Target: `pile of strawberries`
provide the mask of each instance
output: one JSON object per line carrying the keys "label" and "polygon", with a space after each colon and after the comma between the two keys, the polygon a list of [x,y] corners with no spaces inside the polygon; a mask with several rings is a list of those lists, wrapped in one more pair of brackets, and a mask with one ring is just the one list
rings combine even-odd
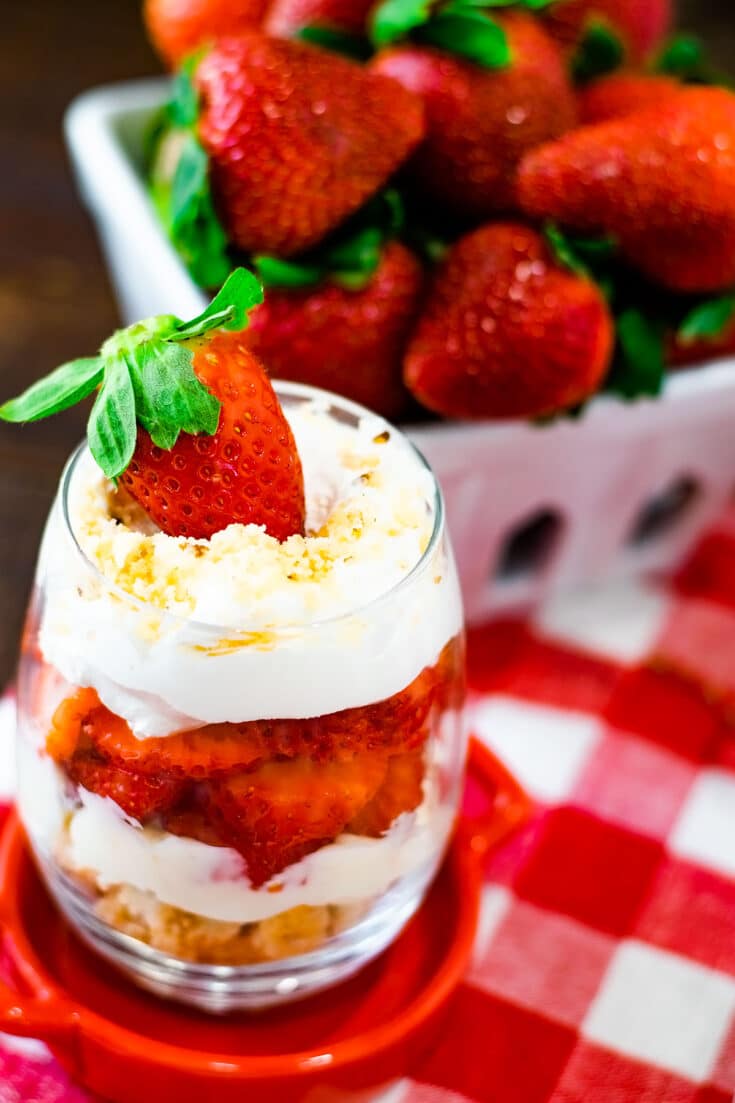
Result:
{"label": "pile of strawberries", "polygon": [[152,194],[165,226],[198,283],[216,287],[237,262],[254,267],[266,287],[265,301],[254,311],[245,340],[273,377],[293,378],[342,393],[392,418],[413,416],[420,407],[453,418],[541,418],[576,408],[602,388],[631,397],[659,392],[667,368],[735,350],[735,98],[687,38],[663,45],[671,23],[670,0],[335,0],[147,0],[144,13],[152,40],[168,64],[179,68],[174,99],[158,127],[151,173]]}
{"label": "pile of strawberries", "polygon": [[160,738],[137,740],[125,721],[102,705],[95,690],[81,687],[61,703],[53,718],[46,749],[73,783],[111,800],[136,821],[207,843],[237,849],[244,858],[251,884],[258,886],[344,832],[380,837],[401,813],[412,811],[424,800],[425,744],[439,711],[457,705],[463,691],[461,642],[456,639],[445,648],[436,666],[425,669],[407,689],[382,702],[308,720],[275,720],[213,725]]}

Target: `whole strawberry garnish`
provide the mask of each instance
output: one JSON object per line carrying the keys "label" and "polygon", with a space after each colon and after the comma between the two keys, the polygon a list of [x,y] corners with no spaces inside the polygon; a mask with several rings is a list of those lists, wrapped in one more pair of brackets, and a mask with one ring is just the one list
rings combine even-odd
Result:
{"label": "whole strawberry garnish", "polygon": [[416,397],[431,409],[451,417],[498,419],[547,415],[577,405],[597,390],[610,366],[614,340],[612,318],[596,284],[558,266],[541,235],[520,224],[500,223],[482,227],[459,240],[436,271],[435,281],[405,358],[405,382]]}
{"label": "whole strawberry garnish", "polygon": [[250,349],[266,364],[271,376],[290,378],[342,394],[390,418],[399,415],[408,399],[402,380],[402,356],[418,310],[423,283],[423,269],[416,257],[403,245],[393,240],[381,248],[379,263],[362,287],[353,288],[328,275],[315,285],[302,288],[268,287],[263,305],[253,312],[246,340]]}
{"label": "whole strawberry garnish", "polygon": [[195,95],[180,97],[173,112],[178,125],[189,127],[173,182],[170,219],[174,240],[188,230],[187,252],[198,251],[190,230],[200,234],[199,251],[212,248],[211,219],[202,220],[203,189],[211,182],[216,207],[230,241],[245,251],[290,257],[314,245],[365,202],[401,164],[423,135],[421,101],[398,85],[342,57],[300,42],[273,39],[252,31],[237,37],[221,40],[191,71]]}
{"label": "whole strawberry garnish", "polygon": [[268,0],[144,0],[143,13],[150,40],[157,51],[170,67],[174,67],[199,48],[225,35],[232,35],[260,25],[268,5]]}
{"label": "whole strawberry garnish", "polygon": [[615,120],[582,128],[527,155],[519,171],[519,197],[524,210],[531,216],[555,220],[575,230],[613,234],[624,257],[650,278],[675,291],[704,292],[730,287],[735,280],[735,96],[721,89],[688,87],[668,103]]}
{"label": "whole strawberry garnish", "polygon": [[[424,100],[427,134],[411,161],[412,178],[418,190],[436,203],[446,205],[461,215],[478,219],[515,208],[514,180],[516,167],[524,153],[543,142],[559,136],[575,124],[576,112],[575,99],[559,50],[535,18],[519,12],[493,17],[492,26],[499,36],[494,50],[489,43],[487,53],[478,52],[475,59],[428,44],[402,43],[379,52],[370,64],[373,71],[392,77]],[[435,20],[440,33],[431,40],[442,42],[442,19]],[[483,21],[483,13],[475,11],[474,22]]]}
{"label": "whole strawberry garnish", "polygon": [[585,86],[579,94],[580,121],[584,124],[592,124],[626,116],[642,110],[666,105],[687,87],[676,79],[665,75],[654,75],[625,72],[604,77]]}
{"label": "whole strawberry garnish", "polygon": [[672,21],[672,0],[554,0],[542,13],[550,32],[572,56],[579,51],[584,52],[586,40],[604,33],[618,43],[619,59],[637,63],[646,58],[665,36]]}
{"label": "whole strawberry garnish", "polygon": [[90,451],[107,477],[121,482],[159,527],[169,535],[205,538],[235,522],[262,525],[278,540],[303,531],[305,510],[302,470],[293,435],[264,369],[246,345],[241,332],[247,324],[247,311],[262,299],[262,289],[253,274],[238,268],[202,315],[187,324],[172,316],[157,316],[118,332],[103,345],[99,356],[67,363],[0,408],[0,417],[9,422],[33,421],[65,409],[99,389],[87,426]]}

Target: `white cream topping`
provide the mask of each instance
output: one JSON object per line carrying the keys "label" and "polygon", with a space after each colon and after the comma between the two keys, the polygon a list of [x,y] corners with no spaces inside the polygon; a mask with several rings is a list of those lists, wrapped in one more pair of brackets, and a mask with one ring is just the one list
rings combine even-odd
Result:
{"label": "white cream topping", "polygon": [[64,779],[51,760],[26,745],[23,755],[19,799],[23,819],[36,845],[51,853],[61,851],[60,858],[68,870],[91,876],[102,891],[121,884],[152,892],[159,901],[211,919],[242,923],[262,920],[300,905],[345,905],[378,897],[405,875],[432,866],[441,852],[452,827],[456,795],[440,804],[436,782],[426,786],[424,803],[414,812],[401,815],[383,838],[375,839],[346,834],[278,874],[268,886],[253,890],[248,881],[242,857],[234,850],[216,847],[140,825],[126,817],[113,801],[79,788],[81,806],[71,811],[63,795]]}
{"label": "white cream topping", "polygon": [[[90,569],[71,541],[57,500],[42,547],[40,577],[46,595],[39,639],[44,657],[72,684],[93,686],[107,706],[126,719],[140,739],[215,722],[316,716],[386,698],[406,687],[461,629],[462,611],[454,563],[442,540],[422,562],[434,525],[433,480],[402,435],[375,416],[365,415],[356,427],[334,420],[319,404],[297,405],[284,403],[304,466],[307,501],[307,535],[279,543],[257,526],[233,525],[206,541],[175,539],[147,527],[118,523],[111,515],[109,489],[88,453],[82,455],[71,476],[69,507],[74,533],[97,572]],[[197,621],[222,626],[210,630]]]}

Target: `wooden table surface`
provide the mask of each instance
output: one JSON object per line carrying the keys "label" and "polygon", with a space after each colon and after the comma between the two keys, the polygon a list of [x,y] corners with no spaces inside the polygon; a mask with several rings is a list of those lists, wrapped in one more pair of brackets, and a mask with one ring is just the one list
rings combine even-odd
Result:
{"label": "wooden table surface", "polygon": [[[2,6],[2,36],[0,40],[0,144],[6,171],[0,173],[0,397],[10,396],[63,360],[93,353],[117,323],[116,309],[91,225],[78,200],[61,139],[61,122],[64,109],[76,94],[96,84],[151,74],[159,69],[142,33],[137,0],[10,0]],[[82,433],[84,413],[80,408],[27,428],[0,426],[0,676],[2,683],[12,673],[21,623],[31,581],[39,535],[65,458]],[[735,19],[730,0],[680,0],[683,24],[704,34],[721,63],[728,64],[735,44]]]}

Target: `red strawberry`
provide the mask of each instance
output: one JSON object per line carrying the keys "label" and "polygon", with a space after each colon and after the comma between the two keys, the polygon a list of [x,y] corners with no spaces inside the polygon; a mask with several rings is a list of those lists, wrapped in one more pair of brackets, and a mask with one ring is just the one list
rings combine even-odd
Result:
{"label": "red strawberry", "polygon": [[314,288],[292,290],[269,288],[264,303],[253,314],[246,342],[274,377],[289,378],[337,392],[390,418],[398,416],[407,402],[401,374],[402,355],[418,310],[423,281],[423,269],[411,252],[396,241],[385,245],[380,263],[366,287],[353,291],[328,281]]}
{"label": "red strawberry", "polygon": [[236,269],[208,309],[189,324],[170,316],[158,316],[119,332],[103,345],[100,356],[71,362],[0,408],[0,417],[10,421],[36,420],[66,408],[100,387],[87,427],[91,451],[107,477],[119,479],[152,519],[169,535],[205,538],[233,523],[264,525],[270,534],[281,540],[304,529],[305,504],[302,471],[292,432],[264,369],[246,345],[239,331],[247,325],[247,310],[262,299],[262,289],[250,273]]}
{"label": "red strawberry", "polygon": [[144,0],[143,15],[152,44],[164,60],[173,67],[202,46],[226,35],[230,35],[260,25],[268,5],[268,0]]}
{"label": "red strawberry", "polygon": [[128,815],[142,822],[173,807],[183,792],[186,783],[176,779],[147,777],[81,753],[65,764],[67,775],[77,784],[101,797],[110,798]]}
{"label": "red strawberry", "polygon": [[519,196],[525,212],[535,217],[554,219],[576,230],[612,234],[628,260],[650,278],[675,291],[704,292],[727,288],[735,282],[735,95],[717,88],[688,88],[669,103],[616,120],[583,128],[526,156],[519,172]]}
{"label": "red strawberry", "polygon": [[375,795],[349,824],[348,829],[351,833],[376,837],[380,836],[388,830],[396,818],[403,813],[412,811],[420,805],[423,799],[423,790],[422,785],[425,769],[423,749],[405,754],[391,757],[388,762],[386,777]]}
{"label": "red strawberry", "polygon": [[516,207],[514,190],[515,170],[522,156],[530,149],[566,132],[575,123],[576,109],[573,92],[557,48],[534,18],[520,13],[493,17],[506,32],[512,59],[508,67],[494,70],[430,47],[409,44],[393,46],[378,54],[371,63],[372,70],[393,78],[424,99],[428,134],[412,159],[413,178],[418,188],[436,203],[448,205],[461,214],[480,219]]}
{"label": "red strawberry", "polygon": [[202,98],[198,135],[210,159],[212,184],[220,212],[231,240],[241,248],[251,252],[291,256],[317,243],[377,191],[417,144],[424,130],[420,100],[390,81],[336,55],[299,42],[272,39],[252,31],[237,38],[224,39],[198,64],[194,82]]}
{"label": "red strawberry", "polygon": [[464,418],[488,418],[537,417],[579,404],[597,390],[610,365],[614,338],[611,318],[601,293],[593,283],[557,266],[540,235],[521,224],[486,225],[459,240],[436,273],[435,282],[405,358],[405,380],[416,397],[431,409],[448,416]]}
{"label": "red strawberry", "polygon": [[288,37],[305,27],[316,27],[356,36],[365,35],[367,17],[373,5],[373,0],[274,0],[270,7],[264,25],[265,30],[270,34],[277,36]]}
{"label": "red strawberry", "polygon": [[317,764],[306,758],[267,763],[256,771],[238,775],[225,781],[209,783],[211,816],[224,842],[238,850],[245,859],[250,880],[256,886],[263,884],[285,868],[325,844],[334,840],[373,796],[385,776],[387,761],[382,754],[362,754],[344,762]]}
{"label": "red strawberry", "polygon": [[282,540],[304,528],[303,478],[294,438],[268,377],[239,334],[225,334],[206,339],[194,352],[194,370],[201,383],[223,404],[217,430],[213,435],[182,435],[170,451],[156,447],[148,433],[140,427],[135,454],[121,478],[124,486],[163,530],[171,535],[207,537],[231,523],[264,524],[270,534]]}
{"label": "red strawberry", "polygon": [[627,59],[634,62],[643,60],[666,35],[672,20],[671,0],[556,0],[544,14],[546,24],[555,38],[571,52],[575,51],[584,38],[586,32],[593,24],[602,24],[619,38]]}
{"label": "red strawberry", "polygon": [[672,77],[631,73],[619,73],[594,81],[582,89],[579,96],[580,119],[583,124],[594,124],[629,115],[641,110],[666,105],[687,87]]}

